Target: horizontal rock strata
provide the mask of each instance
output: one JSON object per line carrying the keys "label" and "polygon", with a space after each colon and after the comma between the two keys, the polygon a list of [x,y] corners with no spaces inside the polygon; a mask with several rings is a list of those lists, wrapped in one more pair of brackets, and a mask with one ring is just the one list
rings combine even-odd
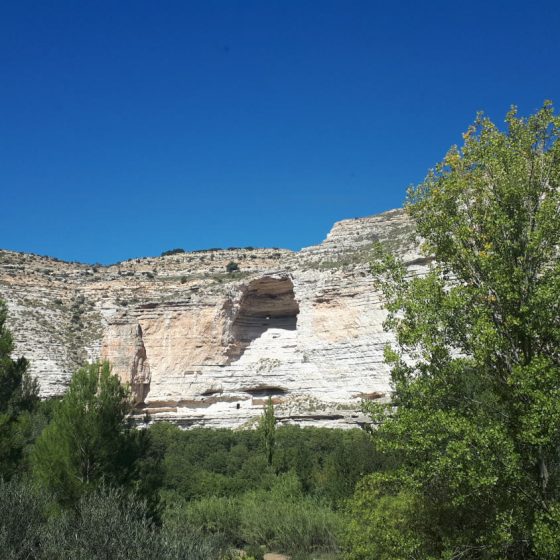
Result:
{"label": "horizontal rock strata", "polygon": [[[132,260],[105,267],[63,262],[47,257],[0,250],[0,296],[8,305],[17,354],[27,356],[45,397],[63,394],[73,372],[84,362],[107,358],[120,378],[130,384],[140,416],[156,421],[167,418],[184,426],[249,426],[256,420],[269,396],[273,398],[280,421],[323,426],[353,426],[365,420],[359,411],[362,400],[385,399],[390,389],[387,368],[383,361],[383,350],[390,337],[382,328],[385,312],[367,265],[372,245],[378,241],[407,261],[411,275],[424,272],[427,263],[418,253],[412,225],[401,209],[374,216],[336,223],[324,243],[295,252],[276,249],[247,249],[211,250]],[[227,273],[227,264],[237,262],[239,271]]]}

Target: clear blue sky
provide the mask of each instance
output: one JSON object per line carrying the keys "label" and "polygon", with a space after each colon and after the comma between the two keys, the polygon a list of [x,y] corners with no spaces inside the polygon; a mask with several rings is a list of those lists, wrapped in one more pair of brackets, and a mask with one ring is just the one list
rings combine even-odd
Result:
{"label": "clear blue sky", "polygon": [[532,113],[549,97],[560,107],[560,1],[483,1],[453,2],[320,0],[72,1],[0,0],[0,247],[82,261],[107,263],[132,257],[157,254],[172,247],[197,248],[246,245],[297,248],[321,241],[335,220],[375,213],[402,205],[407,185],[420,182],[482,109],[499,122],[513,103],[524,113]]}

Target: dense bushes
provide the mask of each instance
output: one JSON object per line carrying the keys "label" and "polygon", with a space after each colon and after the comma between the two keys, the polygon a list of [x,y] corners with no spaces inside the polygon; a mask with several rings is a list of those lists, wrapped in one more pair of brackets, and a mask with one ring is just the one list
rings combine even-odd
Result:
{"label": "dense bushes", "polygon": [[115,488],[103,487],[81,497],[75,508],[68,510],[57,508],[45,492],[33,488],[28,484],[15,481],[4,483],[0,481],[0,549],[4,560],[136,560],[143,557],[161,560],[217,560],[223,558],[223,547],[218,539],[204,536],[195,530],[188,530],[174,523],[164,524],[160,527],[155,525],[146,502]]}
{"label": "dense bushes", "polygon": [[198,429],[182,431],[174,425],[163,423],[152,426],[149,431],[153,444],[158,447],[163,458],[164,474],[162,494],[167,501],[174,501],[178,495],[186,500],[212,496],[238,496],[251,490],[271,488],[278,474],[293,472],[299,481],[304,495],[317,498],[336,508],[347,498],[351,496],[357,481],[365,474],[377,470],[381,465],[379,456],[374,453],[370,436],[360,430],[342,430],[283,426],[276,429],[273,462],[271,468],[267,468],[267,461],[260,434],[252,430],[242,431]]}
{"label": "dense bushes", "polygon": [[226,271],[231,274],[231,273],[239,271],[239,264],[234,261],[230,261],[226,266]]}
{"label": "dense bushes", "polygon": [[164,251],[161,254],[162,257],[167,256],[178,254],[182,254],[185,253],[185,250],[181,248],[174,248],[176,249],[172,249]]}
{"label": "dense bushes", "polygon": [[244,548],[254,554],[262,548],[289,553],[295,558],[312,558],[315,553],[337,554],[346,520],[343,506],[352,493],[356,483],[364,474],[373,472],[381,465],[373,450],[370,436],[359,430],[338,430],[284,426],[276,429],[272,465],[268,464],[266,441],[258,430],[241,431],[200,429],[182,431],[174,425],[161,423],[149,428],[151,439],[163,459],[163,484],[161,493],[165,507],[163,515],[165,523],[201,530],[205,536],[221,537],[232,547]]}
{"label": "dense bushes", "polygon": [[361,430],[343,430],[319,428],[301,428],[297,426],[286,426],[277,430],[274,460],[274,467],[279,472],[295,471],[302,485],[304,493],[326,500],[333,506],[338,507],[344,499],[351,496],[357,483],[363,475],[378,470],[383,464],[384,458],[375,452],[369,435]]}
{"label": "dense bushes", "polygon": [[44,494],[40,492],[34,492],[29,484],[21,484],[14,480],[6,482],[0,479],[0,549],[4,560],[34,559],[39,557],[41,542],[41,537],[46,521],[46,502]]}
{"label": "dense bushes", "polygon": [[221,535],[230,545],[255,550],[262,546],[269,550],[283,551],[292,555],[296,558],[308,558],[313,552],[337,552],[344,525],[342,516],[317,499],[304,495],[300,483],[294,473],[276,476],[270,489],[260,488],[235,497],[217,497],[211,496],[188,502],[184,501],[169,508],[166,512],[166,519],[187,527],[199,528],[207,537]]}

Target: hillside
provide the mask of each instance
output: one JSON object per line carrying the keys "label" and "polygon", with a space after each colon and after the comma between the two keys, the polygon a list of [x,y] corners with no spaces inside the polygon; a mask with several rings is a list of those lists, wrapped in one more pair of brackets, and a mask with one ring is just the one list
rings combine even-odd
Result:
{"label": "hillside", "polygon": [[[196,425],[238,427],[260,415],[265,398],[272,396],[280,421],[325,426],[354,425],[362,420],[358,411],[362,399],[383,399],[389,390],[387,369],[383,362],[383,349],[389,337],[382,329],[384,312],[367,266],[370,245],[377,240],[405,258],[413,275],[425,266],[412,239],[412,225],[402,210],[393,210],[379,215],[337,222],[323,243],[294,252],[280,249],[238,249],[198,251],[153,258],[133,259],[110,266],[93,266],[22,253],[0,250],[0,296],[8,305],[17,354],[25,355],[31,362],[31,372],[38,377],[44,397],[63,393],[74,370],[86,360],[109,359],[120,377],[131,384],[141,414],[149,412],[153,420],[170,419],[184,426]],[[225,272],[230,261],[238,264],[238,272]]]}

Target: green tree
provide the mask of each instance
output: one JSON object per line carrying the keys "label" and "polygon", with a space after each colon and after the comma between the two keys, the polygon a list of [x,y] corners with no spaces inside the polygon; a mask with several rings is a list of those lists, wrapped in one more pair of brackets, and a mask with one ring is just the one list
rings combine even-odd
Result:
{"label": "green tree", "polygon": [[267,403],[264,407],[263,413],[259,420],[259,430],[261,439],[269,467],[272,466],[276,441],[276,418],[274,412],[274,406],[271,397],[269,397]]}
{"label": "green tree", "polygon": [[465,134],[463,148],[453,147],[422,184],[409,190],[406,208],[416,224],[426,254],[435,258],[425,277],[409,277],[402,263],[381,251],[373,265],[389,311],[386,327],[396,332],[396,345],[386,352],[392,368],[393,400],[390,406],[370,408],[379,427],[374,437],[377,447],[391,457],[395,467],[366,480],[355,495],[351,535],[358,536],[360,523],[368,523],[363,505],[380,493],[392,499],[402,526],[416,527],[415,534],[400,531],[395,546],[381,536],[352,549],[351,558],[373,557],[383,543],[383,558],[550,559],[560,556],[560,242],[560,121],[549,102],[529,118],[519,118],[514,108],[508,113],[504,132],[481,114]]}
{"label": "green tree", "polygon": [[149,468],[140,476],[144,468],[151,462],[143,460],[149,452],[149,441],[144,431],[134,430],[128,416],[132,408],[130,393],[111,372],[109,363],[86,365],[74,375],[67,393],[55,407],[52,420],[37,440],[32,453],[33,476],[42,486],[51,491],[62,504],[75,504],[83,493],[97,487],[101,484],[128,487],[142,492],[147,489],[142,484],[153,485],[153,468]]}
{"label": "green tree", "polygon": [[24,427],[30,414],[35,408],[39,400],[37,379],[31,377],[28,371],[28,361],[22,357],[15,360],[11,358],[14,347],[13,341],[10,331],[6,328],[7,312],[6,305],[0,300],[0,477],[9,478],[17,471],[22,458],[23,450],[27,442],[27,431]]}

